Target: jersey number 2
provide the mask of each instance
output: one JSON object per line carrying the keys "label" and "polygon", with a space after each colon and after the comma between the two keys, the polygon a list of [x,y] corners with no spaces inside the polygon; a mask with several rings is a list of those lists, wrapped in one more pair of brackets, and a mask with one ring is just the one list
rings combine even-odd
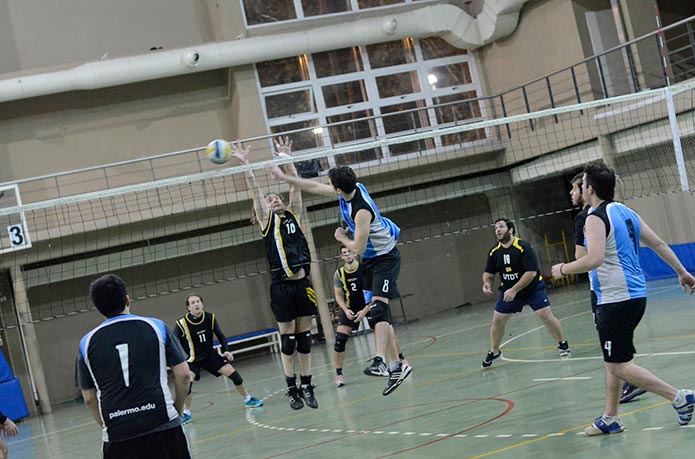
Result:
{"label": "jersey number 2", "polygon": [[120,360],[125,386],[129,388],[129,374],[128,343],[123,343],[125,344],[120,344],[115,346],[118,352]]}

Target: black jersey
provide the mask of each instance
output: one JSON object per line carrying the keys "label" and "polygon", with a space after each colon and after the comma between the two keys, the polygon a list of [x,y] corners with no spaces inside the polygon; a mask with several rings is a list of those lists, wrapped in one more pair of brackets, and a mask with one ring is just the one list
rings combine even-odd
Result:
{"label": "black jersey", "polygon": [[[515,237],[511,246],[506,248],[500,243],[493,247],[489,253],[485,271],[491,274],[500,273],[501,283],[499,290],[505,291],[516,285],[525,272],[534,271],[539,271],[537,258],[535,252],[529,243]],[[536,289],[539,283],[543,282],[542,277],[539,272],[530,284],[517,293],[517,297],[523,297],[529,294]]]}
{"label": "black jersey", "polygon": [[358,263],[357,268],[353,271],[349,271],[345,265],[336,270],[334,277],[334,287],[342,288],[348,308],[357,311],[363,309],[366,304],[364,292],[365,280],[365,275],[363,265]]}
{"label": "black jersey", "polygon": [[215,351],[213,345],[214,339],[213,334],[216,336],[223,351],[228,351],[227,340],[220,328],[217,322],[214,314],[204,311],[200,317],[196,318],[189,313],[185,316],[177,321],[176,334],[183,348],[189,354],[188,362],[193,362],[202,360],[210,356]]}
{"label": "black jersey", "polygon": [[103,442],[121,441],[176,427],[180,422],[167,381],[167,366],[175,366],[185,361],[186,357],[177,339],[161,320],[124,314],[106,320],[82,338],[76,361],[76,385],[81,389],[96,389],[100,413],[103,423]]}
{"label": "black jersey", "polygon": [[283,216],[279,216],[273,213],[270,214],[268,222],[262,233],[266,247],[266,252],[271,272],[271,281],[276,282],[291,277],[302,268],[309,274],[311,258],[308,245],[297,218],[292,211],[286,210]]}
{"label": "black jersey", "polygon": [[585,238],[585,233],[584,229],[586,220],[588,213],[588,206],[576,215],[574,220],[575,234],[575,245],[579,246],[586,247]]}

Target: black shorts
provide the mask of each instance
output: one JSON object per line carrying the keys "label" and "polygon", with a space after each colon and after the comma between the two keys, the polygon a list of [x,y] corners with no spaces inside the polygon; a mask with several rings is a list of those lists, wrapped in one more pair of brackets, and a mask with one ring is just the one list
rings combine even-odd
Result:
{"label": "black shorts", "polygon": [[272,283],[270,291],[271,301],[271,308],[276,318],[277,322],[290,322],[294,320],[298,317],[311,316],[317,314],[316,297],[309,278],[306,277],[295,281],[288,280]]}
{"label": "black shorts", "polygon": [[189,368],[195,375],[195,382],[200,379],[201,368],[218,377],[220,376],[219,370],[228,363],[214,350],[210,355],[193,362],[188,362]]}
{"label": "black shorts", "polygon": [[[355,323],[355,321],[348,318],[343,310],[341,308],[338,318],[338,325],[342,325],[352,327],[353,332],[359,328],[360,323]],[[349,308],[357,315],[362,309],[357,309]]]}
{"label": "black shorts", "polygon": [[103,459],[150,459],[154,458],[169,459],[190,459],[191,455],[185,434],[181,425],[174,428],[152,433],[131,439],[118,442],[106,442],[102,444]]}
{"label": "black shorts", "polygon": [[371,291],[373,296],[379,296],[391,299],[398,297],[397,279],[400,271],[400,253],[395,246],[390,252],[376,257],[362,260],[362,264],[365,269],[365,284],[363,289]]}
{"label": "black shorts", "polygon": [[598,305],[596,312],[597,327],[605,362],[622,363],[631,361],[636,351],[633,341],[634,332],[644,314],[646,306],[646,298],[637,298],[621,302]]}

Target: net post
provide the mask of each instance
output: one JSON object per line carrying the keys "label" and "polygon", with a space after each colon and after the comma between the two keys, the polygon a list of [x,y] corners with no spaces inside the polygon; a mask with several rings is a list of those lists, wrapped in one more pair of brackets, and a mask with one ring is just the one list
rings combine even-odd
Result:
{"label": "net post", "polygon": [[671,87],[667,85],[664,90],[667,106],[668,115],[673,141],[676,162],[680,179],[680,183],[682,191],[689,191],[689,186],[688,179],[682,148],[678,125],[677,120]]}

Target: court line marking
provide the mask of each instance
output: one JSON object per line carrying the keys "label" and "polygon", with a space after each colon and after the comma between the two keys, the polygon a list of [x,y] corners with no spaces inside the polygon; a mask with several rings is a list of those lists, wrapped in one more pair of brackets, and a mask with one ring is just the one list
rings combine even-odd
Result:
{"label": "court line marking", "polygon": [[585,380],[592,379],[592,377],[588,376],[590,377],[566,377],[546,378],[540,378],[532,379],[532,381],[555,381],[576,380]]}

